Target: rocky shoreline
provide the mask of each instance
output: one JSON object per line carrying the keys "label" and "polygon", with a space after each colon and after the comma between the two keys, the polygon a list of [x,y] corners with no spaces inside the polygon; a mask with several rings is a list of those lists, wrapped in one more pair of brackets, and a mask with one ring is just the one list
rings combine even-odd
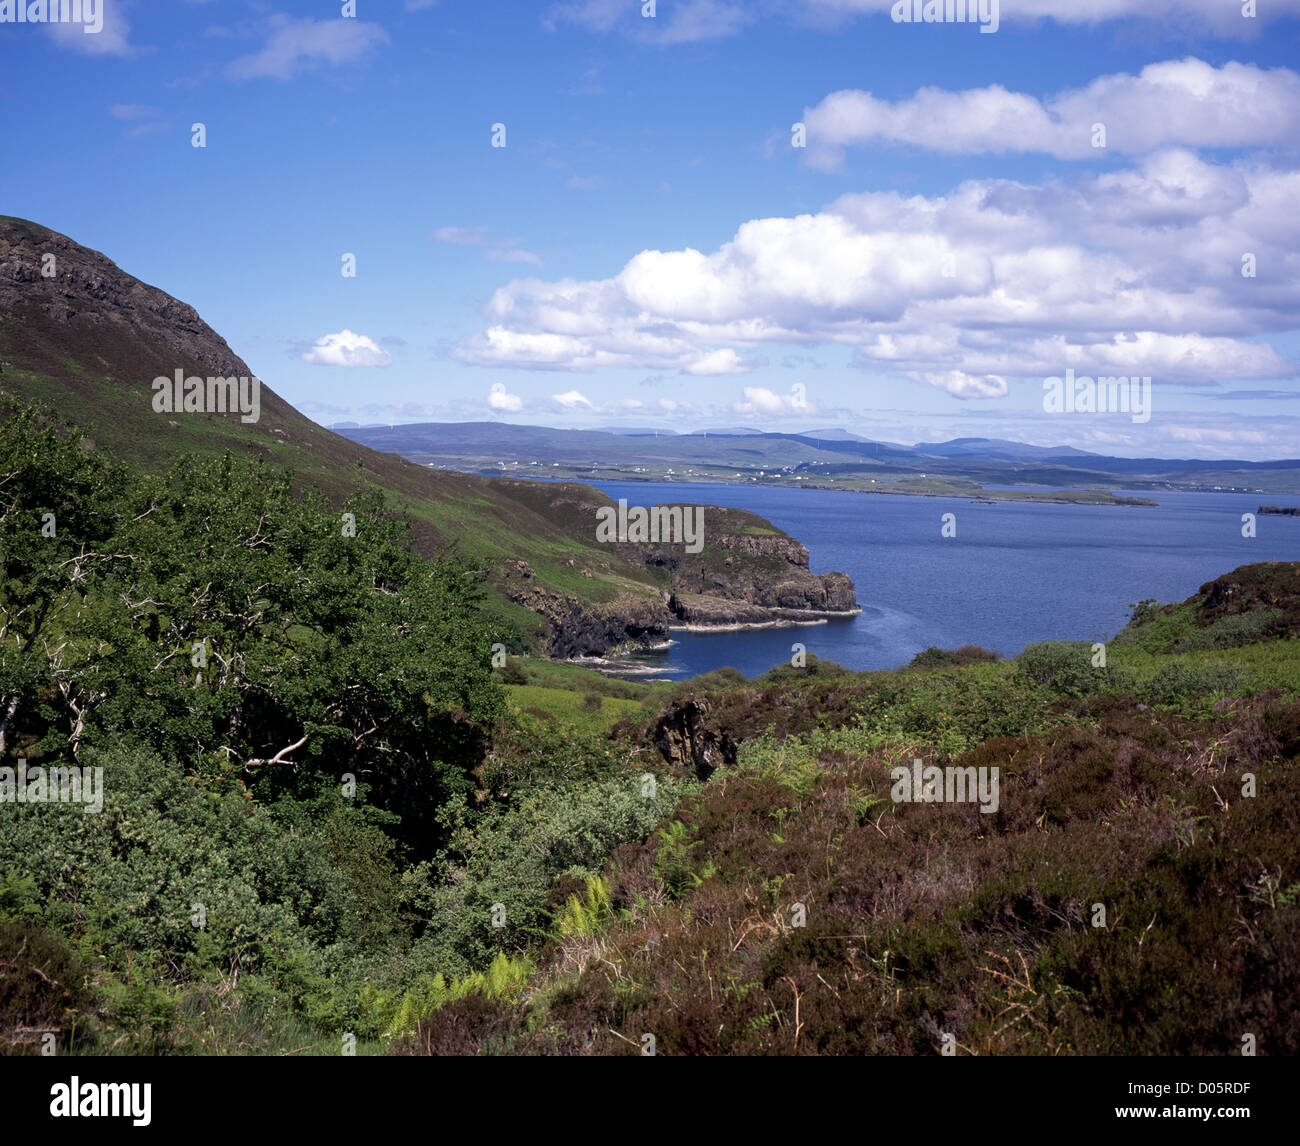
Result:
{"label": "rocky shoreline", "polygon": [[767,607],[720,599],[710,602],[707,620],[697,608],[680,615],[665,602],[657,607],[642,598],[624,600],[605,607],[592,606],[572,598],[560,598],[537,592],[519,601],[548,620],[553,628],[548,654],[552,659],[579,662],[591,662],[636,652],[662,651],[669,648],[671,632],[716,633],[813,626],[854,617],[861,613],[860,606],[837,610]]}
{"label": "rocky shoreline", "polygon": [[766,620],[756,620],[705,622],[698,622],[670,625],[670,631],[678,631],[704,633],[717,632],[731,632],[821,625],[836,619],[848,619],[862,614],[861,606],[846,610],[818,610],[801,613],[791,610],[775,610],[776,616]]}

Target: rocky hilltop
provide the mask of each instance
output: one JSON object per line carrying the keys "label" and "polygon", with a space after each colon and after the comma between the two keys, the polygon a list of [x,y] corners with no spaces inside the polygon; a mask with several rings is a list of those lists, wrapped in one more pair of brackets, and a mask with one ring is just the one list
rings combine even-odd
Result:
{"label": "rocky hilltop", "polygon": [[[170,349],[179,358],[201,368],[205,374],[251,376],[250,368],[231,349],[225,340],[203,321],[194,308],[126,274],[102,253],[84,247],[69,238],[24,220],[0,216],[0,313],[16,317],[20,326],[37,332],[48,323],[58,324],[77,343],[94,333],[103,349],[114,349],[124,341]],[[32,340],[30,348],[39,352],[48,349]],[[56,365],[47,358],[44,365]]]}
{"label": "rocky hilltop", "polygon": [[127,273],[106,256],[34,222],[0,215],[0,389],[25,400],[35,400],[90,430],[91,439],[141,469],[162,469],[182,452],[252,454],[295,472],[298,479],[340,500],[361,481],[378,486],[411,515],[417,547],[430,554],[453,544],[485,575],[505,627],[516,632],[515,652],[527,648],[558,658],[603,655],[617,649],[662,643],[674,625],[711,627],[781,623],[857,611],[852,582],[843,574],[811,574],[806,548],[759,517],[741,511],[706,507],[703,551],[688,554],[682,544],[601,543],[596,537],[596,512],[613,504],[602,492],[577,483],[530,482],[433,470],[347,440],[306,419],[262,381],[260,420],[244,425],[236,414],[157,414],[152,407],[151,381],[181,368],[187,375],[253,377],[253,371],[191,306]]}

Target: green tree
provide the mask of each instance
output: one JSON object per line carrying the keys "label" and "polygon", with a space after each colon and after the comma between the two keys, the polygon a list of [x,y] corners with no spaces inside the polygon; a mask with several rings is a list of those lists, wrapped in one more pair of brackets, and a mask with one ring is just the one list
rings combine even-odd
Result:
{"label": "green tree", "polygon": [[42,695],[57,694],[69,720],[69,735],[74,747],[80,739],[88,710],[98,696],[95,684],[84,679],[86,651],[80,640],[83,621],[96,600],[97,588],[113,567],[131,560],[115,544],[120,499],[129,479],[125,471],[97,454],[79,429],[60,426],[47,411],[0,397],[0,755],[13,744],[13,731],[24,718],[29,727],[38,731]]}
{"label": "green tree", "polygon": [[[139,743],[201,774],[239,773],[263,798],[315,793],[351,773],[373,802],[401,815],[401,835],[425,853],[434,846],[437,808],[453,795],[467,793],[504,704],[489,661],[496,634],[484,618],[482,584],[451,551],[427,562],[411,547],[409,523],[388,510],[381,491],[361,489],[338,511],[317,491],[295,491],[292,476],[259,461],[183,458],[164,475],[134,477],[89,450],[78,431],[59,432],[48,418],[27,407],[0,423],[0,552],[5,574],[0,600],[0,737],[22,712],[47,753],[78,753],[85,744]],[[56,528],[41,531],[51,512]]]}

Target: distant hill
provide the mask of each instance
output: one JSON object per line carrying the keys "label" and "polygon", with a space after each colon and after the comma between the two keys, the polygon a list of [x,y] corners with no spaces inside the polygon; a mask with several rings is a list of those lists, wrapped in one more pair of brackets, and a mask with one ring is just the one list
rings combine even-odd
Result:
{"label": "distant hill", "polygon": [[1038,446],[1002,439],[972,437],[955,439],[941,443],[918,443],[914,448],[919,453],[942,457],[982,456],[1038,460],[1051,457],[1095,458],[1099,455],[1068,446]]}
{"label": "distant hill", "polygon": [[743,427],[734,427],[730,428],[714,428],[691,431],[689,436],[719,436],[723,437],[746,436],[755,436],[764,434],[764,431],[755,428]]}
{"label": "distant hill", "polygon": [[604,426],[593,429],[618,436],[639,437],[643,436],[658,437],[665,437],[676,436],[676,431],[664,428],[646,427],[636,427]]}
{"label": "distant hill", "polygon": [[819,449],[812,439],[753,431],[680,434],[620,434],[605,430],[572,430],[492,422],[458,423],[419,423],[377,428],[341,429],[343,436],[374,449],[394,452],[423,465],[440,465],[477,472],[562,468],[566,477],[614,466],[633,472],[639,466],[661,478],[669,468],[707,466],[747,470],[839,459],[831,449]]}
{"label": "distant hill", "polygon": [[801,436],[818,440],[837,441],[871,442],[870,439],[840,428],[828,428],[826,429],[819,429],[802,432]]}
{"label": "distant hill", "polygon": [[874,440],[837,428],[809,431],[763,431],[742,427],[657,436],[494,423],[419,423],[339,431],[352,440],[382,450],[395,452],[423,465],[477,472],[552,472],[552,476],[612,480],[772,481],[775,477],[828,488],[975,496],[982,486],[1026,485],[1085,491],[1117,486],[1134,489],[1236,490],[1300,494],[1300,459],[1254,462],[1234,460],[1114,458],[1066,446],[1040,446],[1007,440],[973,437],[909,446]]}

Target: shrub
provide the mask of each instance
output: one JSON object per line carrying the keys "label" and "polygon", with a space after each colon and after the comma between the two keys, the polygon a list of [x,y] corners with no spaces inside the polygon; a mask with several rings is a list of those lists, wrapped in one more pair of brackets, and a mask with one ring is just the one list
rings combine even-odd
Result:
{"label": "shrub", "polygon": [[1130,617],[1129,624],[1134,626],[1141,625],[1149,621],[1164,608],[1155,598],[1146,598],[1130,605],[1132,611]]}
{"label": "shrub", "polygon": [[723,690],[749,684],[748,679],[738,670],[730,666],[726,666],[679,683],[671,692],[670,700],[679,701],[704,691]]}
{"label": "shrub", "polygon": [[1098,690],[1104,681],[1106,670],[1093,667],[1093,648],[1089,642],[1042,642],[1027,646],[1016,659],[1016,671],[1025,678],[1058,694],[1075,697],[1088,695]]}
{"label": "shrub", "polygon": [[[500,950],[520,952],[552,933],[552,914],[548,906],[549,891],[560,876],[568,875],[583,881],[598,874],[612,851],[626,842],[644,840],[678,801],[684,784],[667,776],[657,776],[653,795],[643,794],[640,770],[594,780],[558,783],[533,790],[475,820],[463,819],[441,871],[431,871],[418,897],[428,924],[407,961],[407,969],[439,970],[448,975],[464,975],[488,965]],[[494,926],[494,908],[499,903],[504,910],[504,926]]]}
{"label": "shrub", "polygon": [[[28,870],[35,882],[26,894],[43,924],[64,933],[78,950],[103,956],[107,970],[124,971],[129,964],[171,978],[290,969],[294,952],[339,940],[350,910],[349,881],[340,879],[326,852],[282,826],[237,783],[195,783],[180,768],[143,749],[101,752],[85,750],[86,766],[103,767],[104,808],[94,815],[73,804],[7,804],[5,829],[0,835],[0,871]],[[202,905],[203,927],[195,926],[196,905]]]}
{"label": "shrub", "polygon": [[1149,703],[1174,705],[1189,699],[1210,694],[1234,695],[1249,689],[1249,676],[1239,666],[1218,664],[1196,665],[1174,663],[1161,668],[1138,689],[1140,697]]}
{"label": "shrub", "polygon": [[799,667],[785,662],[775,666],[758,679],[758,683],[767,686],[803,681],[811,678],[824,680],[856,676],[854,672],[834,662],[820,658],[808,652],[805,656],[805,664]]}
{"label": "shrub", "polygon": [[1176,653],[1235,648],[1254,643],[1269,637],[1276,623],[1284,615],[1281,609],[1267,609],[1256,611],[1222,616],[1203,628],[1194,629],[1177,640],[1170,651]]}
{"label": "shrub", "polygon": [[966,645],[954,650],[947,650],[932,646],[915,655],[909,663],[909,667],[927,668],[936,667],[962,666],[970,664],[997,661],[1001,658],[998,653],[974,645]]}
{"label": "shrub", "polygon": [[942,757],[954,756],[990,737],[1021,735],[1064,719],[1052,712],[1048,693],[1025,673],[1011,672],[998,664],[955,670],[938,670],[921,674],[904,672],[877,676],[857,719],[858,744],[848,746],[871,752],[884,746],[922,741]]}
{"label": "shrub", "polygon": [[0,922],[0,1054],[39,1054],[42,1050],[42,1035],[53,1034],[57,1039],[64,1037],[77,1012],[89,1005],[90,996],[85,984],[85,971],[60,938],[34,923],[16,920]]}

